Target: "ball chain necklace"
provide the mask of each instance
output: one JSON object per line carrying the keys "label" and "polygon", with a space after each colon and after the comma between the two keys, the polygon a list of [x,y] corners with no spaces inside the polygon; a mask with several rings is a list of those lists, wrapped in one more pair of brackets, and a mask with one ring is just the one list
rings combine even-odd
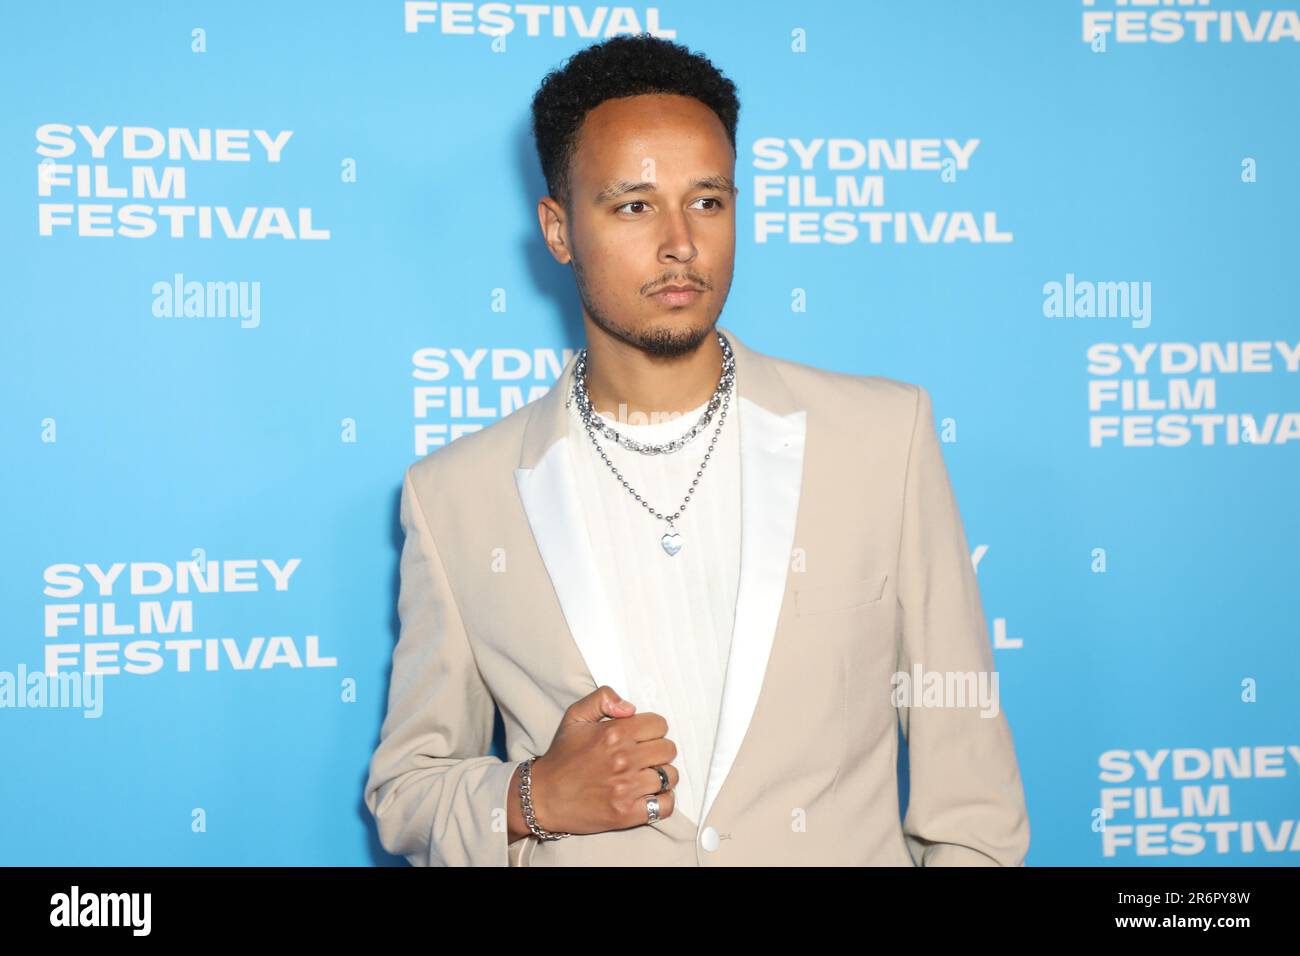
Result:
{"label": "ball chain necklace", "polygon": [[[586,386],[586,368],[587,348],[582,349],[575,362],[572,393],[566,407],[576,400],[585,431],[601,458],[630,494],[658,519],[667,521],[669,531],[661,537],[661,546],[668,556],[676,556],[683,544],[682,534],[674,527],[675,520],[681,516],[695,491],[710,458],[728,411],[735,379],[734,355],[727,338],[715,330],[723,353],[722,373],[717,387],[700,419],[682,436],[666,443],[645,444],[623,435],[605,423],[592,404]],[[657,511],[634,490],[602,449],[596,437],[597,431],[624,447],[646,455],[669,454],[683,447],[710,422],[715,411],[719,412],[718,422],[700,466],[682,503],[674,514],[667,516]]]}

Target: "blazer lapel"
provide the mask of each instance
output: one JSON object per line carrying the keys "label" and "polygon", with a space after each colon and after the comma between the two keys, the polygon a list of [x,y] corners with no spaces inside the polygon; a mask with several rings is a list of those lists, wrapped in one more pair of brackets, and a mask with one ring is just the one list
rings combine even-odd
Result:
{"label": "blazer lapel", "polygon": [[586,519],[568,449],[567,401],[577,354],[566,363],[554,387],[541,397],[525,429],[519,464],[514,473],[518,492],[538,548],[560,604],[572,638],[582,655],[595,686],[608,685],[622,696],[629,692],[611,610],[599,577],[585,523]]}
{"label": "blazer lapel", "polygon": [[746,348],[729,330],[723,328],[736,354],[737,388],[740,395],[741,513],[741,559],[735,618],[719,718],[699,827],[703,826],[741,748],[760,695],[786,589],[794,540],[802,477],[806,431],[806,411],[798,408],[776,368],[762,355]]}
{"label": "blazer lapel", "polygon": [[[806,429],[806,411],[797,407],[779,373],[766,357],[747,348],[728,328],[721,328],[733,346],[736,364],[741,475],[741,556],[735,620],[703,810],[697,826],[702,826],[735,761],[758,702],[786,588],[800,496]],[[526,516],[572,637],[596,686],[609,685],[623,695],[627,688],[614,617],[596,568],[585,524],[585,513],[568,453],[568,399],[576,355],[567,362],[554,387],[538,400],[526,426],[515,480]]]}

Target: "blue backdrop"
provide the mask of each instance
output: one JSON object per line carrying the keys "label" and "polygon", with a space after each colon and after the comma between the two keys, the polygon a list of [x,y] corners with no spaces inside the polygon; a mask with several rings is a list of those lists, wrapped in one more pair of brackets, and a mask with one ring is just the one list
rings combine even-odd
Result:
{"label": "blue backdrop", "polygon": [[545,191],[529,134],[528,101],[544,73],[607,32],[653,30],[707,54],[741,89],[737,272],[722,320],[755,349],[836,370],[898,377],[928,387],[977,569],[1031,813],[1030,864],[1295,864],[1300,848],[1300,662],[1296,644],[1300,461],[1300,337],[1294,300],[1300,134],[1293,118],[1300,22],[1290,0],[1220,0],[1170,8],[1106,2],[685,3],[611,7],[384,3],[44,3],[8,11],[0,61],[0,242],[9,299],[4,324],[0,691],[0,864],[363,864],[396,862],[379,848],[361,794],[384,708],[396,625],[397,497],[405,465],[542,393],[583,338],[576,292],[539,237],[534,203]]}

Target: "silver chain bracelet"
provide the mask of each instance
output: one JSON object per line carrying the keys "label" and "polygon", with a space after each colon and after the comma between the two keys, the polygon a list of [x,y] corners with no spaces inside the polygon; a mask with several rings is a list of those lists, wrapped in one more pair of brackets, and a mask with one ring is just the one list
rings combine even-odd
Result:
{"label": "silver chain bracelet", "polygon": [[532,833],[542,840],[555,840],[574,835],[567,832],[553,832],[543,829],[538,823],[533,809],[531,797],[531,770],[535,757],[530,757],[520,765],[520,779],[519,786],[524,818]]}

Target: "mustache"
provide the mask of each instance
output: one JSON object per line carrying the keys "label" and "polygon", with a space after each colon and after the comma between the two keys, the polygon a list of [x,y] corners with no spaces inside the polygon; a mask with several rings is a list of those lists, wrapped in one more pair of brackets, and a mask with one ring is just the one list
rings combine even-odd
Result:
{"label": "mustache", "polygon": [[713,287],[707,280],[701,277],[686,277],[684,278],[674,278],[656,283],[644,289],[647,295],[654,294],[670,287],[683,287],[699,291],[703,291]]}

